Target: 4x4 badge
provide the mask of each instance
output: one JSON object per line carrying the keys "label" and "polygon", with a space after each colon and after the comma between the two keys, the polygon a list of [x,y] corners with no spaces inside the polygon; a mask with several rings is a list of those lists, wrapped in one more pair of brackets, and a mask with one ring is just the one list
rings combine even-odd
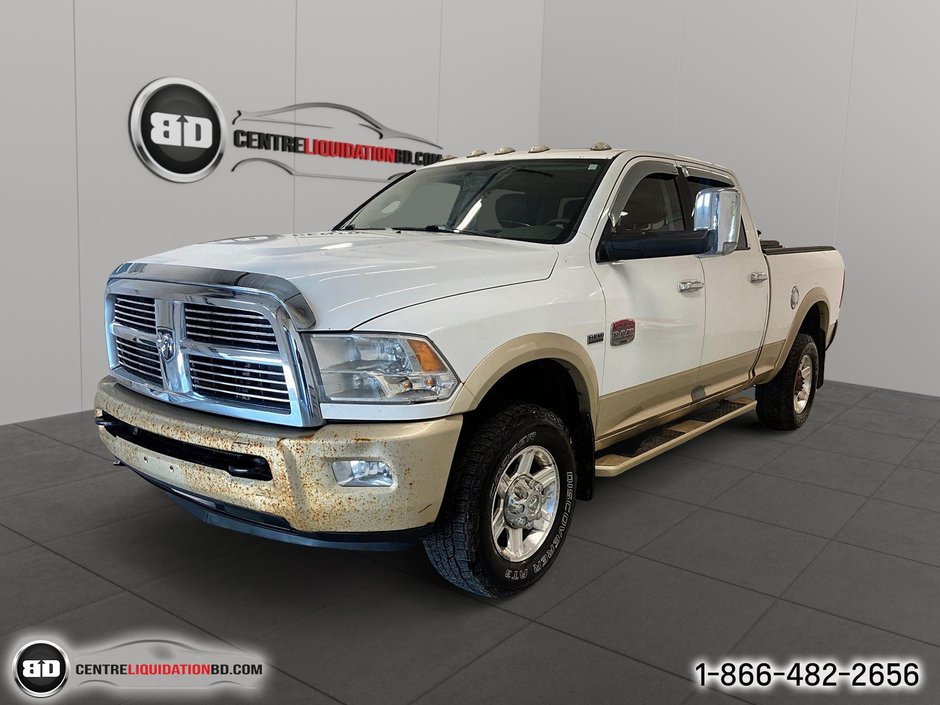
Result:
{"label": "4x4 badge", "polygon": [[616,346],[626,344],[631,342],[635,339],[636,331],[636,324],[634,319],[622,319],[612,323],[611,330],[610,342],[612,346]]}

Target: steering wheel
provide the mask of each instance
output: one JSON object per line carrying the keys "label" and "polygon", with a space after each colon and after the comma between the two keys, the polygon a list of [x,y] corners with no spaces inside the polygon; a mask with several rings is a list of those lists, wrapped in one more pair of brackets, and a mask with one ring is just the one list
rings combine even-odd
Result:
{"label": "steering wheel", "polygon": [[500,220],[500,225],[508,227],[531,227],[531,224],[519,221],[509,220]]}
{"label": "steering wheel", "polygon": [[552,226],[565,227],[571,220],[567,218],[556,218],[545,222],[544,225],[548,226]]}

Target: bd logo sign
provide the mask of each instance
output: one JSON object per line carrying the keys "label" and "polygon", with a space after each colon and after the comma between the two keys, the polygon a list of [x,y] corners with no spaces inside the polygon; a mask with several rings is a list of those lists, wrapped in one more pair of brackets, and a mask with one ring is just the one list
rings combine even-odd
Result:
{"label": "bd logo sign", "polygon": [[49,661],[43,660],[27,659],[22,662],[22,676],[33,679],[45,678],[52,679],[58,678],[61,674],[62,670],[60,661]]}
{"label": "bd logo sign", "polygon": [[210,148],[212,144],[213,126],[210,120],[203,118],[158,112],[152,112],[150,118],[152,128],[150,138],[154,144],[169,146],[181,146],[202,149]]}
{"label": "bd logo sign", "polygon": [[132,106],[129,126],[133,145],[142,162],[158,176],[171,181],[184,183],[200,180],[213,171],[220,161],[224,150],[225,135],[224,118],[215,100],[199,85],[182,78],[162,78],[148,84],[137,96]]}
{"label": "bd logo sign", "polygon": [[24,646],[16,655],[13,665],[15,682],[23,692],[33,697],[44,698],[58,693],[64,686],[68,676],[69,665],[66,653],[58,646],[48,641],[33,641]]}

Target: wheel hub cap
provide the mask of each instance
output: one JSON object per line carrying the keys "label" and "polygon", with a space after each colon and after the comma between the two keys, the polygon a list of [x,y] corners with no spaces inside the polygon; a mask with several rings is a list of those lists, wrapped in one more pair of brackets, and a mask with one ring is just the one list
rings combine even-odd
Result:
{"label": "wheel hub cap", "polygon": [[795,377],[793,403],[795,412],[799,414],[803,412],[808,404],[812,392],[813,374],[813,364],[809,355],[805,354],[801,358]]}
{"label": "wheel hub cap", "polygon": [[512,562],[524,561],[533,556],[544,543],[554,522],[558,510],[557,491],[560,481],[560,474],[554,458],[548,450],[540,446],[528,446],[513,456],[502,469],[498,476],[490,517],[491,536],[496,549],[503,558]]}
{"label": "wheel hub cap", "polygon": [[535,521],[539,516],[547,500],[545,489],[529,475],[521,475],[510,484],[505,503],[505,518],[508,525],[513,528],[519,528],[532,529]]}

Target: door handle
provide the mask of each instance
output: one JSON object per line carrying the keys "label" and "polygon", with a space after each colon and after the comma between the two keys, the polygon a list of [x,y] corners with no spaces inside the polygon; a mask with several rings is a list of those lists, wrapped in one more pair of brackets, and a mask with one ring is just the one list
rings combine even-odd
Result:
{"label": "door handle", "polygon": [[699,290],[705,287],[704,281],[696,280],[682,280],[678,282],[678,292],[687,292]]}
{"label": "door handle", "polygon": [[768,279],[768,272],[752,272],[749,276],[749,281],[753,283],[757,283],[765,281]]}

